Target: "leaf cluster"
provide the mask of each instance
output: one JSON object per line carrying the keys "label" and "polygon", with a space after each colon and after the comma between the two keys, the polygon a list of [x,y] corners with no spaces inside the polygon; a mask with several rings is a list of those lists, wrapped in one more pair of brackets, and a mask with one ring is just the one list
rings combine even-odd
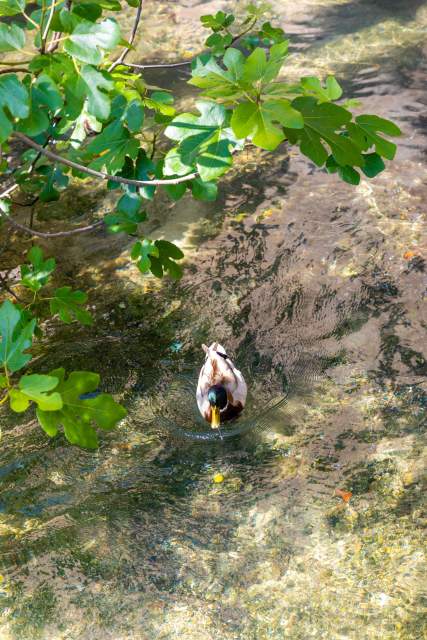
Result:
{"label": "leaf cluster", "polygon": [[8,400],[11,410],[18,413],[26,411],[32,404],[36,406],[37,419],[45,432],[51,437],[55,436],[62,425],[65,436],[70,443],[89,448],[98,447],[98,438],[94,426],[110,431],[126,414],[126,410],[108,394],[97,392],[100,381],[99,376],[93,372],[77,371],[71,372],[66,380],[64,369],[57,369],[47,374],[25,374],[14,381],[13,376],[30,362],[32,357],[28,350],[31,348],[36,326],[36,318],[28,319],[28,314],[7,299],[0,307],[0,367],[4,372],[0,377],[0,388],[3,392],[1,402]]}
{"label": "leaf cluster", "polygon": [[[109,181],[108,188],[120,192],[114,209],[105,216],[108,232],[138,235],[141,249],[137,264],[141,272],[176,277],[182,272],[172,255],[156,255],[156,243],[141,235],[141,226],[148,218],[145,202],[153,199],[160,188],[174,201],[188,193],[197,200],[211,201],[217,197],[217,181],[232,167],[234,154],[242,150],[248,143],[273,152],[283,141],[295,146],[315,164],[353,184],[359,183],[361,172],[370,179],[386,168],[384,160],[392,160],[397,147],[387,138],[401,134],[397,125],[375,115],[353,115],[351,102],[336,104],[342,98],[342,88],[332,75],[323,82],[314,76],[303,76],[298,83],[288,84],[279,77],[288,55],[288,41],[283,30],[265,19],[270,8],[267,3],[250,3],[240,24],[233,14],[222,11],[201,17],[202,26],[211,32],[206,41],[207,50],[192,62],[190,84],[200,89],[194,112],[176,113],[172,92],[164,88],[150,85],[127,64],[111,65],[117,47],[130,47],[121,34],[120,26],[113,14],[123,6],[118,0],[90,0],[51,4],[54,0],[40,0],[35,6],[20,0],[0,3],[0,15],[7,16],[9,22],[0,24],[0,51],[23,52],[31,41],[37,52],[27,62],[27,72],[0,74],[0,143],[5,143],[16,130],[42,144],[55,144],[57,152],[82,167],[71,170],[59,162],[51,164],[31,150],[23,156],[25,163],[15,172],[20,188],[46,202],[59,199],[72,177],[84,180],[87,168],[117,177],[148,182],[139,186]],[[82,298],[63,291],[50,306],[62,319],[75,317]],[[167,181],[162,187],[148,183],[154,180]],[[139,0],[128,1],[133,8],[139,5]]]}

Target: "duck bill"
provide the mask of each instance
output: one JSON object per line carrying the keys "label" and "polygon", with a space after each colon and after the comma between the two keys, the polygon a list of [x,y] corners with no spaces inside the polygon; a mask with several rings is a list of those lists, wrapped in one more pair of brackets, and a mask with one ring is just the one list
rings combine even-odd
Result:
{"label": "duck bill", "polygon": [[213,406],[212,405],[211,422],[211,428],[214,429],[218,429],[220,426],[220,411],[219,407]]}

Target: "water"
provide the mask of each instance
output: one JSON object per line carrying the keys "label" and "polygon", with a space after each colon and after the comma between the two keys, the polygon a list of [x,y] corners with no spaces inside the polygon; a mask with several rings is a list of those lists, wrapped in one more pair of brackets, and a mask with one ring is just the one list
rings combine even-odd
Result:
{"label": "water", "polygon": [[[0,461],[1,492],[0,500],[2,639],[191,640],[421,639],[425,637],[425,562],[423,542],[426,381],[425,324],[426,279],[425,266],[426,135],[425,116],[427,6],[422,2],[303,1],[299,3],[277,2],[273,5],[293,41],[293,72],[335,72],[349,94],[369,104],[368,110],[396,120],[405,132],[396,160],[381,177],[354,188],[318,171],[296,154],[246,154],[237,170],[224,180],[219,202],[207,205],[186,201],[172,207],[161,201],[151,213],[152,234],[181,242],[189,256],[186,274],[180,285],[144,280],[128,265],[126,240],[102,235],[44,245],[61,258],[61,282],[71,284],[78,274],[95,307],[98,323],[94,329],[54,327],[48,343],[39,349],[38,371],[58,365],[99,370],[106,389],[120,395],[129,408],[129,417],[116,432],[104,435],[99,452],[91,453],[68,446],[62,437],[49,442],[31,418],[2,414],[3,434]],[[251,403],[236,426],[244,431],[240,436],[213,442],[187,440],[181,430],[201,433],[193,391],[203,356],[200,344],[214,340],[224,343],[250,382]],[[196,16],[219,6],[219,2],[173,5],[179,25],[182,15],[188,21],[171,33],[171,46],[184,54],[182,42],[194,29]],[[102,191],[77,190],[69,200],[68,216],[109,207]],[[159,1],[152,40],[139,44],[144,53],[165,34],[172,9]],[[23,241],[17,239],[4,256],[12,264],[18,260]],[[336,493],[337,488],[353,494],[348,504]],[[219,472],[225,477],[221,484],[212,480]]]}

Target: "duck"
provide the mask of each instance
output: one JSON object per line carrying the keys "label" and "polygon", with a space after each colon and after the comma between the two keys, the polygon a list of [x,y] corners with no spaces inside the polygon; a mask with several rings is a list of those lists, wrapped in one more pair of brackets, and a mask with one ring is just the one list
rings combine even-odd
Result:
{"label": "duck", "polygon": [[219,429],[222,423],[239,415],[242,411],[245,405],[247,393],[247,385],[242,374],[236,367],[226,352],[225,348],[217,342],[213,342],[209,347],[203,344],[202,348],[205,353],[205,361],[200,371],[196,395],[198,408],[203,418],[210,423],[212,429]]}

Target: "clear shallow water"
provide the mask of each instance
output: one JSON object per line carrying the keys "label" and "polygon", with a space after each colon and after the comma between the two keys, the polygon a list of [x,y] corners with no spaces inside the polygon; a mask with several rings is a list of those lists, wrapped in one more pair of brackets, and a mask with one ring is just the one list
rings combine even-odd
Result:
{"label": "clear shallow water", "polygon": [[[0,510],[2,639],[243,639],[420,639],[425,636],[424,477],[426,388],[425,317],[427,286],[425,269],[426,133],[426,7],[421,3],[324,2],[274,3],[294,43],[296,69],[334,70],[348,93],[367,102],[374,111],[397,120],[405,131],[397,159],[382,176],[355,189],[315,170],[297,155],[248,155],[237,173],[224,181],[220,203],[201,206],[186,202],[168,210],[161,202],[151,214],[152,228],[191,249],[186,277],[179,286],[144,281],[126,263],[124,240],[97,235],[80,243],[48,245],[61,259],[62,276],[71,285],[77,270],[97,307],[97,329],[55,328],[47,354],[40,348],[39,371],[62,362],[69,368],[93,368],[102,374],[106,389],[122,394],[131,414],[120,430],[106,436],[97,454],[70,448],[61,438],[49,442],[31,420],[3,415]],[[165,424],[198,430],[192,392],[203,355],[199,344],[215,339],[225,344],[251,382],[251,403],[240,424],[262,423],[263,428],[226,441],[200,444],[177,437]],[[80,192],[68,206],[77,217],[83,209],[99,207],[99,195]],[[191,31],[195,14],[209,11],[216,3],[180,5],[187,22],[181,33]],[[170,20],[159,4],[158,31]],[[347,505],[335,492],[337,488],[354,493]],[[265,416],[265,407],[286,395],[286,399]],[[216,473],[223,473],[223,483],[212,482]],[[4,258],[14,260],[13,245]]]}

